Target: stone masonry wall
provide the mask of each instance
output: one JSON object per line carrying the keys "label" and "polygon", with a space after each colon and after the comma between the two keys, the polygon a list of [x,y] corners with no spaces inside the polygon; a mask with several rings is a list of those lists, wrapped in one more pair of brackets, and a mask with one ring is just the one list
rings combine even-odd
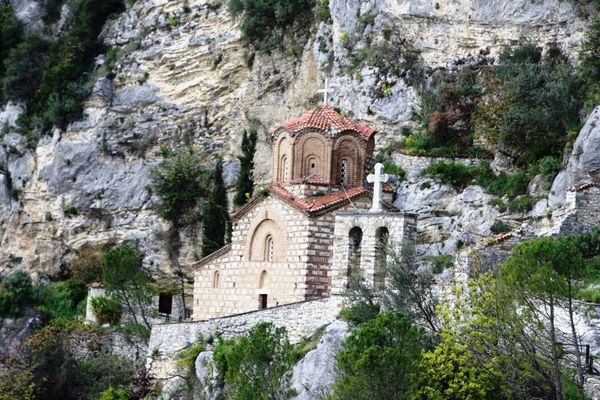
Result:
{"label": "stone masonry wall", "polygon": [[225,339],[235,337],[246,333],[260,322],[272,322],[276,327],[286,327],[291,342],[296,343],[305,337],[309,336],[318,328],[333,322],[341,309],[342,299],[337,295],[332,297],[295,303],[263,310],[202,321],[157,325],[153,326],[149,342],[148,351],[147,366],[154,377],[160,380],[169,379],[177,373],[176,364],[177,355],[183,349],[205,337],[219,333]]}
{"label": "stone masonry wall", "polygon": [[336,215],[334,239],[334,252],[331,271],[332,287],[331,291],[332,295],[338,295],[342,293],[348,283],[348,273],[350,240],[349,233],[355,227],[361,228],[362,233],[361,252],[359,268],[367,281],[376,284],[378,272],[377,264],[379,240],[379,228],[386,228],[388,233],[388,248],[398,249],[401,243],[406,240],[415,242],[416,236],[416,215],[412,214],[383,212],[379,213],[362,212],[364,213],[340,213]]}

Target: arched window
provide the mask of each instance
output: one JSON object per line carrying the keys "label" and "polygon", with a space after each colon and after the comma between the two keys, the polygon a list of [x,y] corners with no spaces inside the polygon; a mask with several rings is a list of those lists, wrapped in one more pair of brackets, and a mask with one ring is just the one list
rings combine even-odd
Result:
{"label": "arched window", "polygon": [[286,155],[285,155],[281,158],[280,169],[280,180],[284,182],[288,181],[289,177],[289,173],[288,160]]}
{"label": "arched window", "polygon": [[379,289],[383,289],[385,285],[385,280],[387,257],[387,253],[388,241],[389,233],[387,227],[381,227],[376,230],[376,245],[375,250],[376,250],[374,283],[375,287]]}
{"label": "arched window", "polygon": [[264,260],[268,262],[273,262],[274,244],[273,238],[271,235],[267,235],[265,241],[264,256]]}
{"label": "arched window", "polygon": [[307,158],[305,172],[306,170],[306,176],[319,176],[319,162],[318,158],[314,156],[311,156]]}
{"label": "arched window", "polygon": [[267,271],[263,270],[261,273],[259,280],[259,289],[263,289],[266,288],[267,284],[267,280],[268,276]]}
{"label": "arched window", "polygon": [[363,233],[360,227],[355,227],[350,230],[349,235],[348,265],[348,277],[354,274],[360,270],[361,258],[361,252]]}
{"label": "arched window", "polygon": [[348,186],[348,180],[349,174],[348,167],[349,167],[347,159],[342,159],[340,163],[339,170],[339,179],[341,184],[345,186]]}
{"label": "arched window", "polygon": [[217,288],[219,287],[219,283],[220,275],[219,271],[217,271],[214,273],[213,280],[213,288]]}

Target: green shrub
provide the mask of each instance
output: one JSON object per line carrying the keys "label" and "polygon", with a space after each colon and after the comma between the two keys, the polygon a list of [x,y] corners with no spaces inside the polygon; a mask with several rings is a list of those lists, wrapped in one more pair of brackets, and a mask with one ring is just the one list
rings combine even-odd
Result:
{"label": "green shrub", "polygon": [[78,215],[78,211],[76,207],[72,205],[66,205],[65,207],[64,205],[63,211],[66,217],[67,216],[74,216]]}
{"label": "green shrub", "polygon": [[110,386],[107,390],[103,391],[100,395],[100,400],[127,400],[130,398],[125,390],[120,389],[116,389]]}
{"label": "green shrub", "polygon": [[181,369],[187,373],[193,373],[195,370],[195,362],[198,356],[204,349],[203,344],[198,343],[186,348],[181,350],[177,356],[176,366]]}
{"label": "green shrub", "polygon": [[[22,28],[14,13],[14,11],[10,3],[6,4],[0,4],[0,78],[5,75],[5,61],[12,49],[18,45],[21,39],[22,32]],[[5,102],[5,96],[3,92],[2,84],[0,82],[0,103]]]}
{"label": "green shrub", "polygon": [[294,359],[293,348],[288,340],[285,328],[277,328],[269,323],[262,323],[255,326],[247,335],[234,340],[220,341],[214,349],[214,359],[220,380],[228,385],[228,399],[235,400],[282,400],[287,399],[294,393],[289,389],[291,370]]}
{"label": "green shrub", "polygon": [[414,370],[420,359],[420,355],[423,348],[423,332],[412,325],[409,318],[401,314],[392,314],[384,313],[379,315],[374,319],[361,325],[357,330],[353,331],[347,340],[342,351],[337,355],[337,365],[342,374],[332,389],[331,400],[374,400],[410,398],[414,390]]}
{"label": "green shrub", "polygon": [[151,171],[151,187],[160,199],[156,209],[160,216],[172,222],[175,227],[181,227],[197,221],[200,216],[200,202],[208,193],[208,173],[202,165],[199,157],[195,152],[183,150],[175,153],[166,152],[164,160]]}
{"label": "green shrub", "polygon": [[310,25],[305,21],[301,21],[311,18],[312,8],[312,1],[308,0],[229,0],[229,11],[235,17],[241,16],[241,31],[244,40],[260,50],[267,51],[283,45],[283,37],[286,31],[291,29],[296,21],[300,21],[300,25]]}
{"label": "green shrub", "polygon": [[118,300],[114,299],[110,299],[104,296],[99,296],[92,299],[92,306],[97,319],[100,324],[106,324],[115,325],[119,323],[122,316],[122,308],[121,304]]}
{"label": "green shrub", "polygon": [[0,283],[0,317],[18,317],[23,312],[24,308],[32,305],[33,301],[33,287],[31,277],[25,272],[21,271],[17,271],[1,282]]}
{"label": "green shrub", "polygon": [[68,280],[60,282],[43,283],[37,286],[34,291],[34,298],[40,312],[44,313],[51,320],[70,320],[83,314],[87,292],[87,287],[81,282],[73,280]]}
{"label": "green shrub", "polygon": [[17,46],[9,52],[4,62],[5,68],[2,81],[2,88],[6,100],[17,101],[29,101],[34,95],[40,84],[42,71],[45,65],[47,55],[51,43],[39,36],[33,34],[28,36]]}
{"label": "green shrub", "polygon": [[331,20],[331,16],[329,6],[329,0],[320,0],[318,6],[317,12],[316,14],[316,18],[318,22],[324,22],[329,23]]}
{"label": "green shrub", "polygon": [[507,224],[500,220],[495,220],[494,223],[491,228],[491,232],[495,234],[497,234],[506,233],[511,231],[511,228]]}
{"label": "green shrub", "polygon": [[383,163],[384,165],[384,173],[388,174],[395,175],[399,181],[402,181],[406,179],[406,171],[401,167],[393,163],[388,161]]}
{"label": "green shrub", "polygon": [[535,198],[531,196],[527,195],[522,195],[524,196],[519,196],[509,201],[507,205],[508,209],[512,212],[525,213],[531,210],[535,202]]}
{"label": "green shrub", "polygon": [[437,256],[430,256],[424,257],[424,261],[431,263],[433,267],[432,272],[434,274],[441,274],[444,270],[452,268],[454,264],[454,256],[450,255],[439,255]]}

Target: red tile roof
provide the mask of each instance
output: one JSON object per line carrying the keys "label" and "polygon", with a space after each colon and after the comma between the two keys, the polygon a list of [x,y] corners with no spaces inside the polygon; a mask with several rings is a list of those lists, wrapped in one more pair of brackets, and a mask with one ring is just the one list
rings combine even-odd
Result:
{"label": "red tile roof", "polygon": [[345,116],[344,116],[328,105],[321,105],[321,106],[305,113],[299,117],[288,122],[282,126],[290,133],[297,133],[303,130],[311,128],[327,131],[341,132],[344,131],[352,131],[357,133],[367,140],[375,133],[375,130],[366,126],[357,123]]}
{"label": "red tile roof", "polygon": [[[361,187],[350,188],[343,191],[329,193],[321,196],[314,196],[306,198],[297,197],[285,189],[277,185],[273,185],[266,189],[269,193],[276,196],[288,204],[300,210],[310,216],[315,216],[344,206],[348,204],[353,200],[363,196],[372,196],[370,191]],[[236,221],[264,199],[264,195],[259,195],[253,199],[243,207],[230,217],[232,220]],[[389,211],[397,211],[395,207],[391,204],[384,202],[382,204],[383,208]]]}

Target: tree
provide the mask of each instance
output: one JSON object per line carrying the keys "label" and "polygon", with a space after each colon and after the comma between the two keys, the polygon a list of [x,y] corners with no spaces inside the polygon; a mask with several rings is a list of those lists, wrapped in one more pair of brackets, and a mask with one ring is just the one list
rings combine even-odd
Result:
{"label": "tree", "polygon": [[191,149],[187,149],[173,153],[168,151],[162,152],[165,157],[157,167],[153,168],[150,174],[152,188],[160,199],[156,209],[159,215],[172,223],[176,231],[199,220],[199,207],[201,202],[207,194],[208,175],[199,158]]}
{"label": "tree", "polygon": [[407,314],[413,323],[422,324],[435,333],[439,328],[436,312],[436,308],[439,303],[438,298],[434,290],[434,281],[432,272],[426,269],[419,268],[416,258],[414,245],[408,242],[403,242],[400,252],[395,251],[395,249],[388,249],[386,268],[386,287],[382,297],[382,302],[386,310]]}
{"label": "tree", "polygon": [[515,248],[511,256],[500,270],[499,280],[515,292],[516,299],[522,307],[520,309],[524,318],[533,329],[531,333],[539,343],[546,343],[550,351],[549,355],[552,366],[550,377],[553,385],[553,397],[557,400],[563,399],[564,378],[560,358],[563,351],[559,337],[561,333],[557,326],[558,308],[566,302],[569,315],[572,344],[575,348],[580,394],[583,399],[583,370],[579,348],[580,341],[575,327],[573,306],[574,284],[583,276],[585,269],[582,255],[575,241],[569,238],[557,239],[546,237],[525,242]]}
{"label": "tree", "polygon": [[32,305],[33,301],[33,287],[31,277],[25,271],[17,271],[0,283],[0,317],[16,317],[21,314],[25,307]]}
{"label": "tree", "polygon": [[276,328],[272,323],[260,323],[250,330],[249,334],[238,339],[219,342],[214,351],[214,358],[220,381],[228,385],[227,398],[233,400],[288,400],[292,393],[290,389],[291,368],[294,361],[293,346],[289,343],[285,328]]}
{"label": "tree", "polygon": [[573,68],[557,48],[550,48],[546,56],[542,58],[542,49],[532,44],[525,44],[505,51],[500,55],[500,64],[496,69],[496,74],[502,86],[501,95],[498,100],[501,104],[502,113],[495,116],[499,118],[499,132],[498,143],[505,149],[513,153],[521,163],[535,161],[545,156],[559,154],[565,143],[568,126],[577,120],[580,99],[578,98],[579,84]]}
{"label": "tree", "polygon": [[413,326],[409,318],[401,314],[382,313],[372,320],[363,324],[348,337],[344,347],[337,357],[337,364],[342,376],[333,386],[331,400],[389,400],[410,398],[415,389],[413,372],[419,361],[421,351],[426,341],[423,331]]}
{"label": "tree", "polygon": [[311,15],[313,2],[309,0],[229,0],[229,12],[235,17],[240,15],[242,18],[241,27],[240,27],[244,40],[250,43],[257,49],[267,51],[274,47],[281,46],[284,32],[298,19],[304,16],[307,17]]}
{"label": "tree", "polygon": [[46,53],[49,48],[49,43],[44,39],[36,35],[29,35],[20,44],[9,51],[4,61],[4,65],[5,73],[3,74],[2,87],[5,98],[12,101],[27,101],[32,98],[40,83],[42,71],[45,66],[46,58]]}
{"label": "tree", "polygon": [[236,194],[234,200],[234,205],[240,207],[247,203],[250,197],[252,197],[254,189],[254,183],[252,175],[254,168],[254,157],[256,149],[257,134],[255,130],[252,130],[248,136],[247,131],[244,131],[241,148],[242,148],[242,154],[239,158],[240,162],[240,168],[236,183]]}
{"label": "tree", "polygon": [[113,298],[120,301],[122,305],[126,307],[128,316],[132,318],[137,327],[141,327],[143,335],[146,340],[151,328],[150,322],[148,318],[149,308],[152,298],[152,294],[149,285],[149,281],[147,273],[142,269],[142,261],[140,253],[131,246],[125,244],[117,247],[105,253],[102,259],[102,267],[103,281],[108,294]]}
{"label": "tree", "polygon": [[230,220],[227,203],[227,195],[223,179],[223,165],[222,160],[218,160],[212,176],[212,189],[205,206],[203,210],[203,227],[202,250],[202,255],[206,256],[210,254],[224,246]]}
{"label": "tree", "polygon": [[[0,77],[5,76],[5,69],[4,62],[7,57],[9,52],[20,42],[22,33],[22,28],[14,13],[11,4],[0,4]],[[2,85],[0,85],[0,104],[5,100],[2,91]]]}

